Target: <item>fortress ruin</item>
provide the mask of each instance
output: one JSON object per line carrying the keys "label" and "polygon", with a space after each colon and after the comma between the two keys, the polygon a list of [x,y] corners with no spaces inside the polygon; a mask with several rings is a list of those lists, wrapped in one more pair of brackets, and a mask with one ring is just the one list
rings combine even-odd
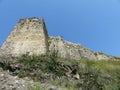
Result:
{"label": "fortress ruin", "polygon": [[5,42],[1,48],[2,49],[9,53],[10,54],[12,54],[14,56],[18,56],[24,54],[28,54],[33,55],[33,54],[37,55],[46,54],[48,51],[48,47],[47,42],[48,36],[45,24],[43,19],[39,18],[26,18],[24,19],[20,19],[18,23],[15,27],[13,31],[10,34]]}
{"label": "fortress ruin", "polygon": [[58,57],[69,59],[79,60],[81,59],[98,60],[104,59],[108,59],[111,57],[104,54],[100,55],[102,54],[97,53],[97,54],[95,53],[91,50],[82,46],[83,45],[73,43],[63,40],[63,38],[61,37],[54,37],[48,36],[48,35],[44,20],[40,18],[35,18],[36,17],[32,18],[28,18],[20,19],[19,21],[4,43],[0,49],[1,53],[2,52],[4,51],[7,56],[8,54],[14,56],[20,56],[24,54],[31,55],[44,55],[49,54],[56,53]]}

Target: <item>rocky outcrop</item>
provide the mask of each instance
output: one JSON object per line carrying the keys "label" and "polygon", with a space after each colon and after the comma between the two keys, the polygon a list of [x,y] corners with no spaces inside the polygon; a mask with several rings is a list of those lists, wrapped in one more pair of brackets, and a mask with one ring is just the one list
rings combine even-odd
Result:
{"label": "rocky outcrop", "polygon": [[95,52],[97,53],[94,53],[98,61],[99,60],[108,60],[112,58],[112,56],[104,54],[105,53],[99,52]]}
{"label": "rocky outcrop", "polygon": [[68,90],[68,89],[56,86],[53,85],[49,83],[43,83],[35,82],[32,80],[31,80],[28,78],[27,77],[23,79],[24,78],[18,78],[20,77],[10,75],[9,73],[4,71],[0,71],[0,90],[42,90],[40,89],[49,90]]}
{"label": "rocky outcrop", "polygon": [[16,76],[12,76],[10,75],[6,72],[0,72],[0,90],[28,90],[29,87],[33,85],[33,82],[31,81],[24,80],[19,78]]}
{"label": "rocky outcrop", "polygon": [[73,43],[66,41],[64,41],[62,37],[59,36],[59,37],[54,38],[56,37],[49,37],[49,42],[48,40],[49,45],[49,49],[50,53],[57,53],[58,56],[61,57],[68,59],[73,59],[78,60],[82,59],[97,60],[96,56],[95,56],[94,52],[89,49],[86,48],[81,45]]}

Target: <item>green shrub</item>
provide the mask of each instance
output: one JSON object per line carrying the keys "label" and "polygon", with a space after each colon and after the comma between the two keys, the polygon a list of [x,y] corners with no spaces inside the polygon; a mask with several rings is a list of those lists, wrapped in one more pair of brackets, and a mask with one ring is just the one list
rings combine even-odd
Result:
{"label": "green shrub", "polygon": [[[44,74],[47,73],[55,75],[55,79],[52,81],[51,81],[53,85],[64,87],[69,89],[70,90],[75,90],[79,88],[81,88],[84,90],[119,90],[120,88],[120,61],[115,61],[111,60],[107,61],[101,60],[102,61],[84,60],[68,60],[60,58],[57,57],[56,53],[52,53],[54,54],[47,56],[49,55],[35,56],[36,55],[30,56],[26,56],[24,55],[20,58],[19,63],[24,67],[21,67],[21,69],[18,74],[19,77],[23,77],[27,76],[31,77],[34,81],[40,81],[44,80]],[[79,66],[78,67],[78,72],[80,75],[80,80],[75,80],[73,79],[72,83],[71,81],[67,76],[67,79],[62,79],[63,76],[64,78],[64,73],[66,73],[66,69],[59,64],[62,63],[71,67],[75,65]],[[37,86],[32,89],[33,90],[44,90],[42,89],[35,89],[40,87]],[[62,77],[59,79],[57,79],[57,77]],[[32,76],[31,74],[32,72]]]}
{"label": "green shrub", "polygon": [[28,90],[48,90],[48,89],[44,87],[37,83],[36,82],[35,86],[30,87],[32,86],[28,87]]}

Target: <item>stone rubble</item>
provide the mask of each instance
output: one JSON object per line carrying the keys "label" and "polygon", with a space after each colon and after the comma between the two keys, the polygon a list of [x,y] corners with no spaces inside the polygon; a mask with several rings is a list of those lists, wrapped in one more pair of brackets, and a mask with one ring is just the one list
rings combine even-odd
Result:
{"label": "stone rubble", "polygon": [[0,90],[33,90],[31,88],[35,86],[35,85],[39,85],[44,88],[46,89],[44,90],[69,90],[64,88],[63,88],[49,84],[50,83],[41,83],[41,84],[37,82],[32,82],[34,81],[27,78],[27,77],[23,79],[24,78],[18,78],[20,77],[10,75],[9,72],[3,71],[2,72],[0,68]]}
{"label": "stone rubble", "polygon": [[33,82],[31,81],[26,81],[17,77],[18,76],[12,76],[10,75],[6,72],[0,72],[0,90],[28,90],[28,86],[31,85],[29,86],[33,85]]}

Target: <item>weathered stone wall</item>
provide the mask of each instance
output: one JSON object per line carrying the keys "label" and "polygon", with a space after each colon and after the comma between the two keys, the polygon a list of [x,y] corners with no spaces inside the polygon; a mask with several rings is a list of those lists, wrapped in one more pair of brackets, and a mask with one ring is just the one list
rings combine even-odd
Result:
{"label": "weathered stone wall", "polygon": [[7,56],[11,55],[14,56],[19,56],[23,54],[27,54],[31,55],[35,54],[36,55],[40,55],[49,53],[50,54],[55,53],[60,57],[68,59],[74,59],[78,60],[82,59],[97,60],[106,60],[111,59],[111,56],[107,55],[103,53],[95,53],[89,49],[84,47],[81,45],[73,43],[66,41],[64,41],[62,37],[49,37],[48,39],[48,35],[45,24],[43,19],[39,18],[26,18],[24,19],[20,19],[20,20],[8,37],[6,41],[4,43],[0,49],[0,56],[6,55]]}
{"label": "weathered stone wall", "polygon": [[32,54],[30,55],[34,54],[37,55],[46,54],[48,50],[47,40],[48,36],[44,21],[43,19],[37,18],[24,18],[26,19],[21,19],[15,27],[14,29],[8,37],[7,39],[1,48],[2,49],[6,51],[7,53],[8,51],[10,55],[11,54],[14,56],[16,56],[24,54]]}
{"label": "weathered stone wall", "polygon": [[48,41],[49,45],[49,49],[50,53],[57,53],[58,56],[63,58],[70,59],[74,59],[78,60],[82,59],[97,60],[96,55],[95,57],[94,52],[91,51],[91,50],[84,47],[78,44],[76,44],[66,41],[64,41],[62,37],[56,37],[58,38],[53,37],[49,37],[49,43]]}
{"label": "weathered stone wall", "polygon": [[97,60],[108,60],[113,58],[113,57],[104,53],[100,52],[96,52],[95,55],[97,58]]}

